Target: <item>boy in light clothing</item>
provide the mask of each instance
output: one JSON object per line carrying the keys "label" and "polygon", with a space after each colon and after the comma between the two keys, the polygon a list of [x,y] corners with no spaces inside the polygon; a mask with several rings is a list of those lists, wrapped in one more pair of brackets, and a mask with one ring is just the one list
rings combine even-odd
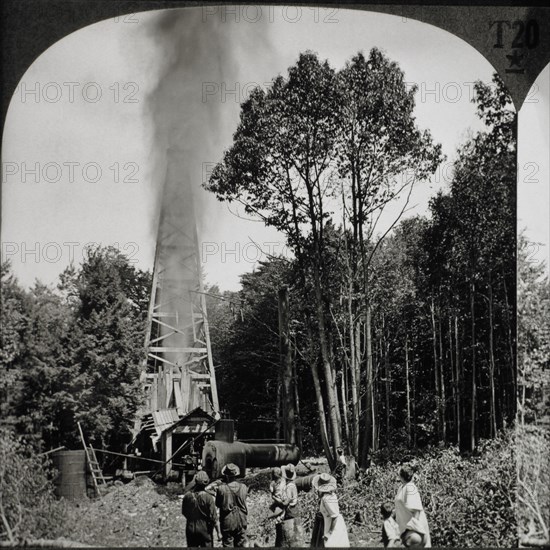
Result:
{"label": "boy in light clothing", "polygon": [[399,527],[394,517],[394,508],[392,502],[386,502],[381,505],[380,510],[383,518],[382,537],[384,548],[401,547],[401,539],[399,531]]}
{"label": "boy in light clothing", "polygon": [[284,498],[284,494],[286,486],[286,482],[282,475],[281,469],[278,466],[272,469],[272,480],[270,484],[270,491],[273,501],[270,507],[272,513],[269,517],[269,519],[275,519],[277,523],[281,522],[284,516],[285,511],[281,504]]}

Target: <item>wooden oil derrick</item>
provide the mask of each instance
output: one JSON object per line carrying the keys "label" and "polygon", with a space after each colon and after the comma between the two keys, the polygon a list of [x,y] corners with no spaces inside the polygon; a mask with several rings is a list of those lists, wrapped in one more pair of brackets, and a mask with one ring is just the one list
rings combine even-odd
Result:
{"label": "wooden oil derrick", "polygon": [[171,246],[164,246],[162,242],[158,242],[155,264],[146,338],[147,360],[141,375],[147,394],[147,411],[176,409],[179,417],[198,407],[209,413],[216,413],[219,409],[217,390],[213,364],[204,292],[200,274],[196,230],[192,236],[180,231],[179,247],[184,254],[184,261],[179,263],[177,272],[182,278],[175,282],[163,259],[173,251]]}
{"label": "wooden oil derrick", "polygon": [[163,460],[168,460],[172,450],[170,427],[181,421],[192,411],[199,409],[213,418],[219,418],[219,406],[215,374],[213,365],[205,298],[202,279],[198,238],[191,190],[187,184],[178,179],[177,168],[178,162],[173,159],[174,152],[169,152],[165,187],[161,205],[146,337],[147,357],[142,366],[141,381],[146,391],[146,405],[140,412],[135,428],[135,434],[144,429],[149,432],[154,442],[161,440]]}

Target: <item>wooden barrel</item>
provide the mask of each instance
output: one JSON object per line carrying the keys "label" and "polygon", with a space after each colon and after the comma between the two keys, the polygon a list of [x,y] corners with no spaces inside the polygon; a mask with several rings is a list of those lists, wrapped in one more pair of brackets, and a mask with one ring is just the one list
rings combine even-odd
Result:
{"label": "wooden barrel", "polygon": [[86,455],[84,450],[68,450],[56,452],[52,454],[52,460],[54,467],[59,471],[54,481],[56,496],[65,498],[71,500],[78,500],[86,497]]}

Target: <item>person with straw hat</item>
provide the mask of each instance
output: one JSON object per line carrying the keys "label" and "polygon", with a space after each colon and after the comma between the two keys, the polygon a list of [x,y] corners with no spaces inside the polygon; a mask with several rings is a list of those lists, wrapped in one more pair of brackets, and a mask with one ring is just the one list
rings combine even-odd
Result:
{"label": "person with straw hat", "polygon": [[299,547],[303,546],[303,534],[300,509],[298,502],[298,491],[295,482],[297,475],[295,467],[292,463],[281,467],[281,474],[286,484],[284,490],[284,497],[279,501],[284,510],[284,514],[281,522],[276,525],[276,532],[275,547]]}
{"label": "person with straw hat", "polygon": [[185,528],[187,546],[192,547],[213,547],[213,532],[215,527],[219,540],[221,537],[214,497],[204,490],[209,482],[209,478],[206,472],[200,471],[194,476],[194,486],[192,490],[184,495],[182,501],[182,513],[186,519],[186,530]]}
{"label": "person with straw hat", "polygon": [[[339,510],[336,479],[331,475],[327,473],[322,473],[312,479],[312,486],[320,498],[319,507],[319,511],[322,517],[322,541],[324,547],[350,547],[348,534],[344,519]],[[314,532],[314,537],[312,541],[312,546],[321,542],[316,538]]]}
{"label": "person with straw hat", "polygon": [[248,490],[247,486],[242,483],[238,482],[236,478],[240,475],[240,470],[237,465],[230,463],[223,467],[221,473],[224,481],[217,487],[215,502],[220,511],[220,519],[222,538],[222,545],[225,547],[244,547],[246,543],[247,518],[248,512],[246,501]]}

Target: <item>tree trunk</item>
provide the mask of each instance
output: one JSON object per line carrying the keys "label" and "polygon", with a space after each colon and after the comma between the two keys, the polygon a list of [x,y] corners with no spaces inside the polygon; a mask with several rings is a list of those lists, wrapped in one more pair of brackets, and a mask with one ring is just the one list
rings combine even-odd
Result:
{"label": "tree trunk", "polygon": [[[417,430],[416,399],[416,377],[414,376],[415,370],[415,358],[413,353],[412,366],[412,380],[411,389],[412,393],[411,406],[411,412],[413,421],[412,424],[412,445],[415,449],[417,445]],[[414,344],[412,348],[414,351]]]}
{"label": "tree trunk", "polygon": [[447,438],[446,433],[446,402],[445,381],[444,372],[443,349],[442,327],[441,314],[441,310],[442,309],[438,308],[438,323],[439,331],[438,329],[439,343],[439,360],[440,382],[441,394],[440,405],[441,409],[442,429],[442,438],[445,443]]}
{"label": "tree trunk", "polygon": [[341,446],[342,436],[342,418],[340,404],[340,398],[338,390],[337,375],[335,371],[335,367],[336,363],[333,351],[334,349],[332,332],[327,330],[327,336],[329,351],[329,355],[333,378],[335,406],[337,423],[339,431],[339,444],[335,447]]}
{"label": "tree trunk", "polygon": [[[348,315],[349,329],[350,351],[350,367],[351,407],[351,415],[349,433],[350,450],[352,455],[357,458],[359,455],[359,420],[360,416],[359,393],[359,380],[357,363],[360,357],[357,355],[356,332],[356,323],[354,322],[350,298],[348,301]],[[346,406],[346,401],[343,405]]]}
{"label": "tree trunk", "polygon": [[288,290],[286,287],[279,290],[278,298],[280,359],[283,387],[283,418],[284,438],[286,443],[292,444],[296,444],[296,424],[292,359],[289,335],[288,296]]}
{"label": "tree trunk", "polygon": [[317,363],[316,357],[311,348],[313,341],[313,336],[310,324],[308,321],[307,325],[308,339],[310,343],[310,365],[314,386],[315,395],[317,406],[319,419],[321,442],[330,468],[333,469],[336,463],[335,460],[335,454],[332,450],[328,438],[325,411]]}
{"label": "tree trunk", "polygon": [[461,443],[461,431],[462,427],[461,422],[462,415],[461,402],[462,380],[461,373],[461,369],[459,345],[458,316],[459,315],[455,315],[454,321],[455,343],[455,354],[456,376],[457,391],[456,396],[456,407],[457,429],[457,444],[460,449]]}
{"label": "tree trunk", "polygon": [[382,342],[383,348],[383,352],[385,384],[385,409],[386,431],[386,445],[388,449],[390,446],[390,393],[391,389],[390,376],[389,349],[389,345],[387,336],[384,315],[382,319],[383,329],[383,338]]}
{"label": "tree trunk", "polygon": [[345,360],[342,366],[342,374],[340,380],[341,399],[343,411],[343,415],[344,421],[343,425],[344,431],[344,440],[348,441],[350,440],[349,423],[348,419],[349,413],[349,409],[347,405],[348,401],[347,396],[346,380],[347,374],[347,368]]}
{"label": "tree trunk", "polygon": [[509,302],[508,297],[506,281],[504,272],[502,270],[502,277],[505,302],[505,315],[507,330],[508,347],[509,357],[508,365],[510,382],[512,386],[512,394],[508,401],[507,414],[513,413],[516,408],[517,396],[517,373],[515,367],[514,369],[516,358],[514,348],[512,332],[512,327]]}
{"label": "tree trunk", "polygon": [[471,399],[471,414],[470,437],[470,450],[473,451],[476,445],[476,405],[477,393],[476,378],[477,374],[476,369],[476,354],[475,325],[475,283],[470,280],[470,304],[471,326],[471,348],[472,358]]}
{"label": "tree trunk", "polygon": [[438,438],[441,439],[442,431],[442,425],[440,401],[440,395],[439,372],[437,349],[437,343],[436,330],[434,301],[432,296],[430,306],[432,330],[432,336],[434,367],[435,398],[435,403],[437,414],[438,424],[437,428],[438,432]]}
{"label": "tree trunk", "polygon": [[281,402],[281,398],[282,390],[281,392],[282,384],[282,375],[279,369],[278,376],[276,392],[276,412],[275,410],[276,418],[276,434],[275,436],[277,440],[281,440],[282,425]]}
{"label": "tree trunk", "polygon": [[361,378],[361,364],[362,360],[361,353],[361,329],[362,323],[360,318],[358,318],[355,324],[355,350],[354,354],[355,358],[355,395],[351,398],[355,400],[353,424],[354,422],[354,448],[353,453],[354,457],[359,457],[360,428],[360,419],[362,415],[362,410],[361,401],[359,397]]}
{"label": "tree trunk", "polygon": [[316,303],[316,311],[320,344],[325,380],[326,392],[328,404],[329,420],[331,426],[332,438],[332,445],[334,452],[340,446],[341,442],[340,432],[341,433],[340,425],[338,421],[339,412],[337,408],[338,403],[333,370],[330,358],[330,353],[324,315],[320,277],[318,265],[314,265],[314,280]]}
{"label": "tree trunk", "polygon": [[490,386],[490,417],[491,437],[495,437],[497,433],[496,411],[495,390],[495,369],[494,346],[494,333],[493,310],[492,283],[490,279],[488,288],[489,326],[489,355],[490,363],[489,361],[490,370],[489,368]]}
{"label": "tree trunk", "polygon": [[455,371],[455,367],[453,355],[454,351],[452,331],[452,324],[451,317],[449,314],[448,319],[448,345],[449,361],[451,376],[451,388],[452,410],[452,425],[455,432],[457,429],[456,398],[457,394],[457,383]]}
{"label": "tree trunk", "polygon": [[407,430],[407,437],[408,447],[412,446],[411,445],[411,413],[410,390],[409,367],[408,342],[408,333],[405,339],[405,363],[406,385],[406,400],[407,420],[406,424]]}
{"label": "tree trunk", "polygon": [[523,363],[521,371],[522,378],[522,382],[521,386],[522,392],[520,415],[521,426],[524,427],[525,423],[525,418],[526,396],[526,366],[527,358],[525,353],[522,362]]}
{"label": "tree trunk", "polygon": [[300,448],[302,445],[302,427],[300,419],[300,404],[298,388],[298,378],[296,366],[296,348],[295,346],[290,348],[293,350],[292,356],[293,378],[294,383],[293,383],[295,403],[296,421],[296,428],[297,444]]}
{"label": "tree trunk", "polygon": [[367,436],[367,448],[370,452],[375,450],[376,434],[376,421],[374,409],[373,365],[372,346],[371,310],[369,304],[366,311],[366,321],[367,373],[367,417],[368,419],[366,429],[371,432]]}
{"label": "tree trunk", "polygon": [[[349,422],[349,450],[354,458],[359,459],[361,403],[359,398],[360,390],[360,364],[361,360],[360,347],[360,332],[361,326],[360,319],[356,318],[356,312],[354,295],[357,282],[357,265],[355,251],[355,247],[350,251],[347,237],[346,224],[346,215],[343,219],[343,237],[345,245],[345,255],[348,278],[347,290],[348,294],[347,298],[350,351],[350,374],[347,396],[351,385],[351,418]],[[355,189],[355,174],[352,170],[352,184],[351,189],[353,214],[352,219],[353,243],[357,243],[357,223]],[[341,182],[341,193],[344,211],[346,207],[345,195],[343,182]],[[348,412],[347,401],[342,404]]]}

